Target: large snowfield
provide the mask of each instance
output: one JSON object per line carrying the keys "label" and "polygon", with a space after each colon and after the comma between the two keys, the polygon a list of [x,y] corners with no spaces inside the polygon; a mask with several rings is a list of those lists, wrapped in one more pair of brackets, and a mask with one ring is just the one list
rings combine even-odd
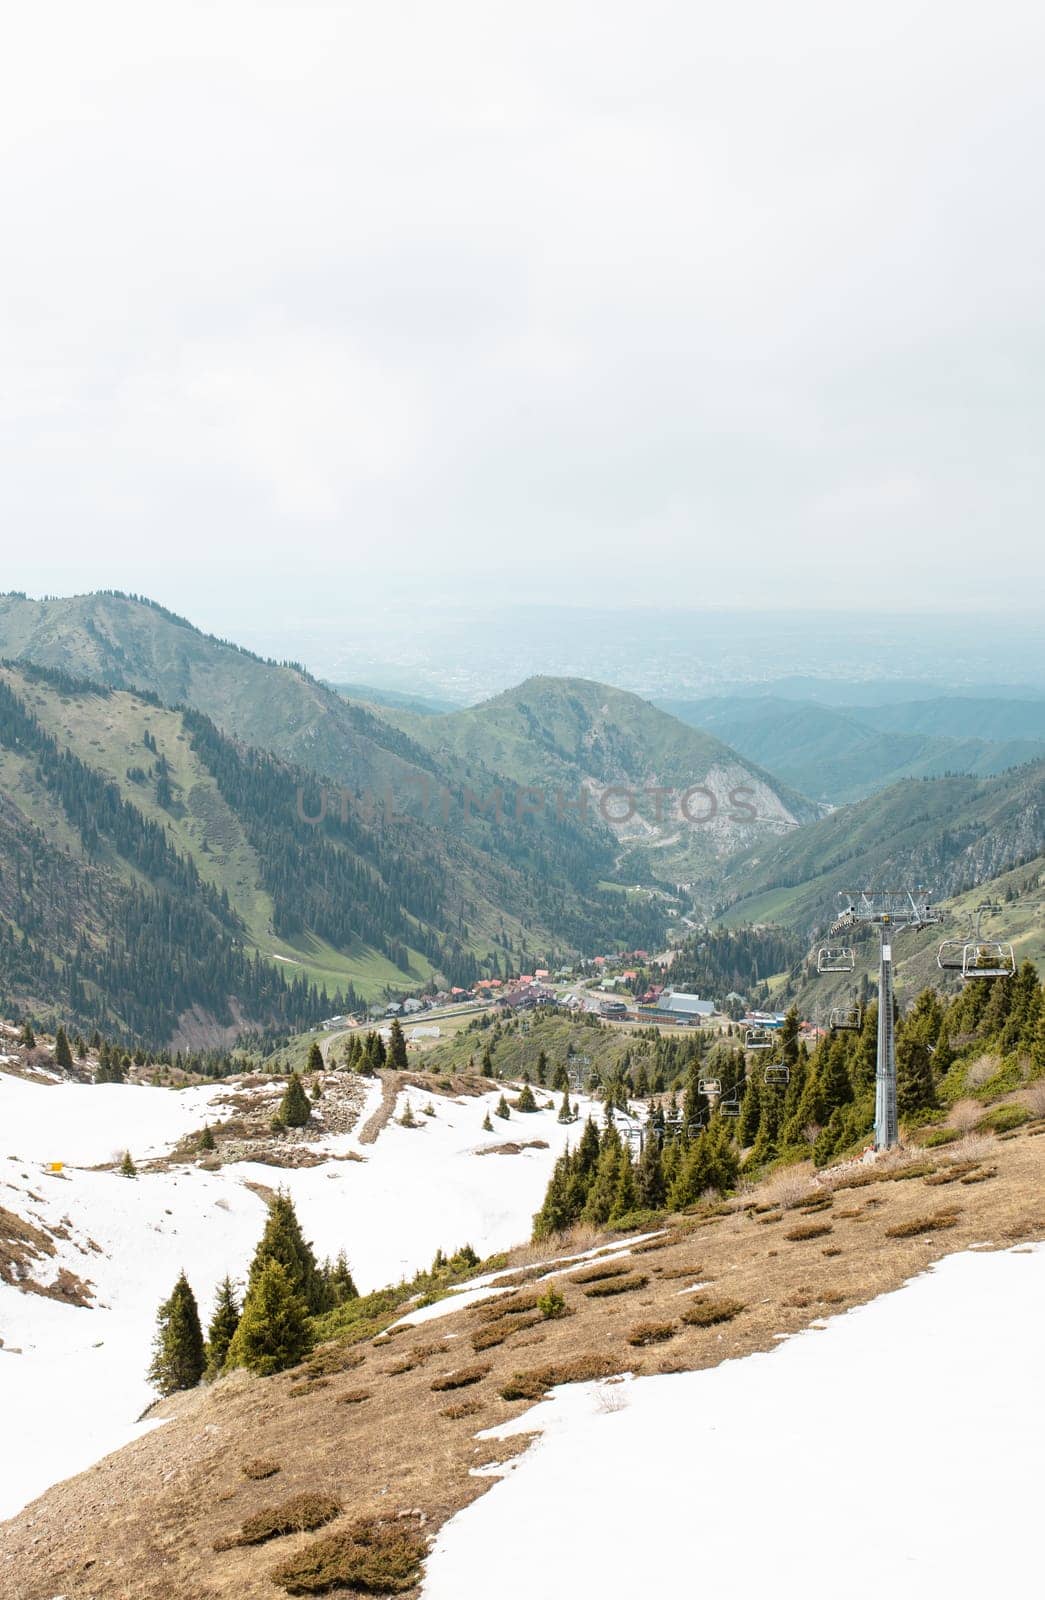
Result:
{"label": "large snowfield", "polygon": [[[486,1600],[494,1574],[500,1600],[593,1593],[610,1597],[704,1585],[724,1600],[771,1593],[783,1600],[825,1590],[855,1598],[1024,1592],[1036,1588],[1044,1402],[1040,1378],[1045,1310],[1045,1247],[957,1254],[892,1294],[782,1342],[777,1349],[700,1372],[567,1386],[502,1431],[540,1434],[487,1494],[442,1529],[428,1565],[424,1600]],[[145,1379],[156,1308],[184,1265],[207,1319],[217,1283],[227,1271],[242,1278],[265,1219],[264,1202],[246,1182],[290,1189],[306,1232],[322,1256],[345,1248],[362,1290],[395,1280],[467,1241],[484,1254],[525,1239],[556,1155],[577,1133],[545,1113],[482,1133],[481,1122],[497,1096],[435,1102],[437,1117],[426,1117],[427,1093],[407,1090],[419,1128],[388,1123],[373,1146],[360,1147],[356,1133],[321,1140],[322,1164],[298,1170],[238,1162],[211,1173],[190,1165],[127,1179],[116,1172],[84,1170],[129,1148],[140,1162],[223,1114],[223,1085],[179,1092],[128,1086],[38,1086],[0,1073],[0,1206],[67,1234],[38,1273],[49,1282],[60,1264],[94,1284],[95,1305],[79,1308],[0,1284],[1,1518],[153,1424],[134,1422],[154,1397]],[[514,1137],[545,1138],[548,1149],[477,1157],[476,1150]],[[359,1129],[380,1099],[377,1083],[368,1084]],[[415,1318],[446,1312],[446,1301]]]}
{"label": "large snowfield", "polygon": [[621,1597],[699,1591],[723,1600],[840,1595],[850,1600],[1030,1594],[1041,1588],[1040,1512],[1045,1403],[1041,1374],[1045,1320],[1045,1248],[954,1255],[899,1290],[786,1341],[770,1354],[757,1354],[701,1372],[564,1387],[495,1435],[542,1431],[537,1443],[507,1467],[505,1479],[444,1527],[428,1564],[424,1600],[529,1600],[536,1595]]}
{"label": "large snowfield", "polygon": [[[217,1284],[227,1272],[242,1280],[265,1221],[265,1204],[245,1183],[289,1189],[306,1234],[322,1257],[345,1249],[360,1290],[379,1288],[430,1264],[438,1248],[450,1251],[467,1242],[483,1255],[526,1239],[555,1159],[578,1129],[557,1124],[553,1111],[498,1123],[493,1134],[482,1132],[482,1120],[500,1096],[434,1100],[435,1118],[423,1114],[430,1095],[407,1089],[397,1109],[409,1098],[418,1127],[388,1123],[373,1146],[361,1147],[356,1133],[321,1139],[316,1146],[328,1160],[299,1170],[239,1162],[209,1173],[191,1165],[126,1179],[117,1172],[83,1170],[131,1151],[138,1163],[171,1149],[185,1134],[222,1119],[225,1084],[178,1091],[130,1085],[37,1085],[0,1072],[0,1204],[32,1223],[67,1228],[55,1258],[41,1263],[39,1274],[50,1282],[60,1264],[93,1284],[95,1305],[83,1309],[0,1283],[0,1412],[4,1419],[4,1448],[0,1455],[0,1518],[9,1516],[53,1483],[82,1469],[154,1424],[134,1422],[156,1397],[145,1380],[157,1308],[184,1267],[207,1322]],[[475,1151],[515,1138],[546,1139],[548,1149],[478,1157]],[[357,1131],[380,1102],[380,1083],[370,1081]],[[52,1162],[64,1163],[60,1176],[47,1170]],[[356,1151],[364,1161],[334,1159]]]}

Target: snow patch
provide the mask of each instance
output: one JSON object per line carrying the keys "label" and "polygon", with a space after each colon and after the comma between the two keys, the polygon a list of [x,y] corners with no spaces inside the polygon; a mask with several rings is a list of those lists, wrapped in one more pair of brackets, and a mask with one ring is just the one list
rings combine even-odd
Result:
{"label": "snow patch", "polygon": [[[763,1595],[801,1600],[833,1574],[850,1600],[921,1600],[928,1594],[968,1597],[1022,1593],[1040,1564],[1040,1443],[1045,1425],[1045,1395],[1040,1384],[1041,1330],[1045,1323],[1045,1248],[955,1255],[899,1290],[831,1320],[817,1336],[798,1334],[775,1349],[693,1373],[562,1387],[514,1421],[479,1438],[506,1438],[540,1429],[540,1437],[496,1487],[443,1527],[428,1563],[422,1600],[487,1600],[494,1570],[499,1600],[531,1600],[553,1581],[555,1594],[677,1593],[695,1585],[727,1600]],[[603,1525],[607,1506],[627,1506],[628,1535],[592,1540],[581,1531]],[[693,1561],[677,1536],[647,1537],[648,1529],[681,1529],[700,1521]],[[568,1486],[569,1516],[562,1516],[564,1486]],[[522,1527],[540,1534],[519,1540]]]}

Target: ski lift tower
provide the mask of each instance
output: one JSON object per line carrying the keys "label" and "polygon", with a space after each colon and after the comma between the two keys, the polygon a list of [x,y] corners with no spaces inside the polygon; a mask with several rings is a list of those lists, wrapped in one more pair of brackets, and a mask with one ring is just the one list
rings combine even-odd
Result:
{"label": "ski lift tower", "polygon": [[858,925],[869,924],[878,927],[880,947],[879,1001],[877,1035],[875,1146],[878,1150],[891,1148],[899,1142],[897,1104],[892,942],[895,932],[919,928],[939,922],[941,918],[932,906],[929,895],[923,892],[866,890],[854,895],[841,897],[848,902],[831,933],[841,933]]}

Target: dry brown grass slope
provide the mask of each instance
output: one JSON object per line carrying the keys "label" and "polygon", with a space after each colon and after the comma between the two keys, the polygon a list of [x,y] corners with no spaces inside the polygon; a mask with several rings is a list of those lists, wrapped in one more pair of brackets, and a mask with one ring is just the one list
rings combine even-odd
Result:
{"label": "dry brown grass slope", "polygon": [[[517,1326],[476,1360],[472,1337],[490,1326],[494,1308],[478,1304],[382,1343],[329,1354],[322,1385],[301,1370],[260,1381],[242,1372],[164,1404],[167,1425],[53,1489],[0,1530],[0,1593],[9,1600],[267,1600],[289,1593],[358,1592],[343,1582],[381,1581],[402,1593],[416,1585],[416,1559],[442,1522],[489,1488],[471,1469],[524,1449],[526,1440],[479,1443],[476,1431],[519,1415],[554,1382],[596,1379],[624,1370],[649,1373],[691,1370],[775,1346],[777,1339],[897,1287],[947,1252],[1045,1238],[1045,1123],[1033,1123],[1015,1135],[971,1141],[821,1182],[791,1172],[721,1209],[674,1218],[665,1233],[628,1257],[628,1273],[593,1279],[589,1268],[555,1270],[568,1314],[534,1323],[527,1289]],[[260,1545],[240,1543],[259,1527],[289,1527]],[[627,1277],[628,1292],[592,1297],[591,1288]],[[306,1514],[327,1519],[315,1532],[292,1531]],[[532,1266],[538,1255],[531,1246],[517,1256]],[[532,1273],[506,1273],[516,1284]]]}

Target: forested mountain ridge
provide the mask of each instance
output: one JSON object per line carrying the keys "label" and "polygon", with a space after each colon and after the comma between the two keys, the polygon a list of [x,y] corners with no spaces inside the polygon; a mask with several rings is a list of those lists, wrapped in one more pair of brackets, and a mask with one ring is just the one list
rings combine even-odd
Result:
{"label": "forested mountain ridge", "polygon": [[[526,950],[568,950],[630,933],[637,943],[658,933],[660,922],[652,903],[631,904],[589,888],[607,862],[593,833],[566,823],[556,832],[478,822],[490,844],[484,851],[451,822],[441,829],[355,802],[324,806],[315,775],[230,739],[199,711],[167,708],[157,700],[35,668],[0,667],[0,788],[7,845],[0,868],[0,907],[7,925],[0,985],[7,997],[30,1007],[65,1006],[83,1022],[120,1026],[162,1043],[199,1008],[194,1042],[210,1042],[207,1027],[309,1025],[355,997],[418,987],[436,973],[444,982],[467,984],[483,972],[501,973]],[[164,953],[151,961],[141,940],[150,909]],[[53,934],[48,937],[37,906],[42,880]],[[283,992],[303,994],[289,1011]],[[164,995],[164,970],[174,975]]]}
{"label": "forested mountain ridge", "polygon": [[389,785],[399,794],[434,774],[430,756],[396,727],[317,681],[297,664],[270,662],[239,646],[207,634],[155,602],[123,594],[102,592],[36,601],[17,595],[0,595],[0,657],[46,667],[110,685],[155,694],[167,705],[188,705],[203,712],[222,730],[256,748],[269,750],[353,790],[382,794]]}
{"label": "forested mountain ridge", "polygon": [[905,781],[854,805],[839,810],[769,848],[749,851],[725,865],[720,882],[720,907],[731,924],[768,921],[808,930],[832,920],[838,890],[869,887],[926,886],[938,900],[957,895],[1038,856],[1045,848],[1045,761],[1036,761],[989,778],[953,777]]}

